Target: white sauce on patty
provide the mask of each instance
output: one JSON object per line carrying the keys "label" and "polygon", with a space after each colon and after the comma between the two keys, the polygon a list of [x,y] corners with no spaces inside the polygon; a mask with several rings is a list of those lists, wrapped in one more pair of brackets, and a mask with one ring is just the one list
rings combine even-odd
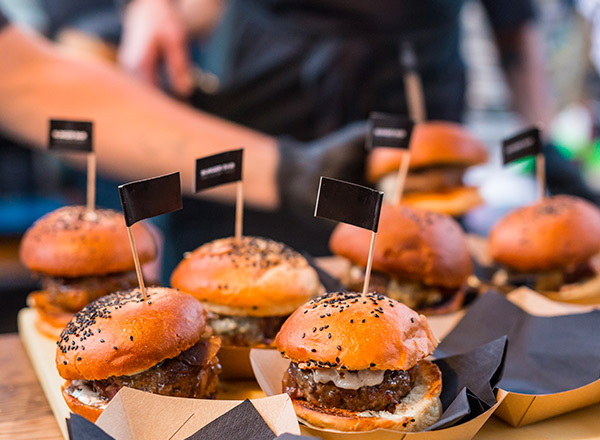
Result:
{"label": "white sauce on patty", "polygon": [[379,385],[383,382],[385,371],[383,370],[370,370],[348,371],[344,371],[332,369],[317,369],[313,371],[313,375],[315,382],[324,384],[332,381],[337,388],[357,390],[362,387]]}

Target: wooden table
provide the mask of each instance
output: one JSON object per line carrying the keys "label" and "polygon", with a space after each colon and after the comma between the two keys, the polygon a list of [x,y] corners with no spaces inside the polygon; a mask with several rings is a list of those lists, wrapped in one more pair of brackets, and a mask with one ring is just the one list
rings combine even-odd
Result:
{"label": "wooden table", "polygon": [[17,334],[0,335],[0,439],[20,440],[22,439],[59,440],[63,438],[28,358]]}
{"label": "wooden table", "polygon": [[[63,438],[20,340],[17,334],[0,335],[0,440],[27,440],[31,439],[48,440],[62,440]],[[528,440],[534,438],[573,439],[600,439],[600,403],[593,406],[518,429],[511,428],[499,420],[492,417],[473,440]]]}

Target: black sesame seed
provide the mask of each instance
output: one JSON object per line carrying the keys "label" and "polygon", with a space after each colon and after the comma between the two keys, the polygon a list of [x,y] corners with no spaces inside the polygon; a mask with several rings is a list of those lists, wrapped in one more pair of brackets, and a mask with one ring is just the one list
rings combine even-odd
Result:
{"label": "black sesame seed", "polygon": [[117,347],[115,346],[112,347],[114,348],[112,349],[117,350]]}
{"label": "black sesame seed", "polygon": [[311,352],[316,352],[317,350],[313,348],[312,350],[311,348]]}
{"label": "black sesame seed", "polygon": [[302,336],[302,338],[305,338],[305,333],[303,333]]}
{"label": "black sesame seed", "polygon": [[130,341],[133,341],[134,337],[133,339],[133,336],[130,336]]}
{"label": "black sesame seed", "polygon": [[411,323],[412,323],[416,322],[413,320],[415,319],[411,317]]}
{"label": "black sesame seed", "polygon": [[63,361],[63,364],[66,365],[67,365],[67,361]]}
{"label": "black sesame seed", "polygon": [[328,333],[328,338],[331,339],[331,333]]}
{"label": "black sesame seed", "polygon": [[377,365],[374,363],[370,363],[370,367],[374,367]]}
{"label": "black sesame seed", "polygon": [[338,364],[340,361],[339,357],[336,357],[335,359]]}
{"label": "black sesame seed", "polygon": [[365,323],[366,321],[366,319],[362,319],[362,323]]}
{"label": "black sesame seed", "polygon": [[81,361],[83,359],[81,357],[77,357],[77,361]]}
{"label": "black sesame seed", "polygon": [[102,343],[106,342],[102,339],[100,339],[100,342]]}
{"label": "black sesame seed", "polygon": [[342,349],[340,345],[338,345],[337,348],[340,352]]}

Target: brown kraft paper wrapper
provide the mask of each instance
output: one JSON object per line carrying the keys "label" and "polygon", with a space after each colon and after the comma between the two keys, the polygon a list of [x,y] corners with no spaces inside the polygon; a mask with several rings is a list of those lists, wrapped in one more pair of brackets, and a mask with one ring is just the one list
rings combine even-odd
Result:
{"label": "brown kraft paper wrapper", "polygon": [[[420,440],[441,439],[471,439],[499,405],[494,394],[494,388],[501,376],[506,348],[506,338],[499,338],[494,341],[463,354],[435,360],[442,372],[442,393],[441,398],[444,409],[441,419],[427,431],[418,433],[406,433],[384,429],[362,432],[343,432],[313,427],[305,424],[301,425],[303,434],[319,437],[326,440],[348,438],[364,440],[386,439],[401,440],[405,438],[416,438]],[[282,391],[282,377],[290,363],[290,359],[284,359],[276,350],[254,349],[251,353],[251,362],[259,385],[267,395],[276,395]]]}
{"label": "brown kraft paper wrapper", "polygon": [[[97,426],[109,435],[118,440],[140,439],[149,440],[184,440],[195,434],[202,428],[222,416],[242,403],[242,401],[228,401],[179,398],[157,395],[123,387],[112,400],[96,422]],[[251,400],[252,404],[272,431],[277,435],[287,432],[295,434],[300,434],[291,401],[287,395],[280,394],[276,396]]]}

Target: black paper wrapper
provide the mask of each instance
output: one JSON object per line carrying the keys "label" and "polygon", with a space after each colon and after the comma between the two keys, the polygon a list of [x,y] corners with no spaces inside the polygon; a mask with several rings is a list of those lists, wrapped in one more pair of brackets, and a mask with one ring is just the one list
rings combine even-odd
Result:
{"label": "black paper wrapper", "polygon": [[66,419],[67,428],[70,440],[114,440],[114,438],[106,433],[100,428],[92,422],[77,414],[71,413],[70,418]]}
{"label": "black paper wrapper", "polygon": [[600,311],[581,314],[552,317],[540,317],[531,315],[509,301],[501,294],[490,291],[474,302],[458,325],[443,340],[433,355],[443,357],[466,351],[504,335],[508,336],[509,341],[503,378],[497,386],[508,391],[526,394],[551,394],[575,389],[595,381],[600,377]]}
{"label": "black paper wrapper", "polygon": [[185,440],[214,440],[218,439],[239,440],[273,440],[276,436],[249,399],[246,400],[221,416],[209,423],[194,434]]}
{"label": "black paper wrapper", "polygon": [[442,373],[442,392],[440,397],[444,411],[440,419],[427,430],[433,430],[445,428],[469,421],[482,414],[496,404],[495,390],[502,375],[507,347],[507,338],[503,336],[461,354],[436,358],[434,362],[440,369]]}

